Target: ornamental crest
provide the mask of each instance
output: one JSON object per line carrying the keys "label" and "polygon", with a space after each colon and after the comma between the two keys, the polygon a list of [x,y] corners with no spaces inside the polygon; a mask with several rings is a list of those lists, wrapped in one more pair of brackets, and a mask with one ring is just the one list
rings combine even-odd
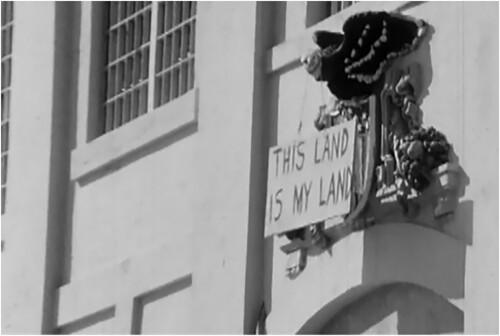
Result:
{"label": "ornamental crest", "polygon": [[342,215],[311,223],[306,226],[278,233],[286,236],[289,242],[280,249],[289,255],[287,271],[290,276],[296,276],[305,268],[307,256],[314,250],[323,250],[350,233],[392,220],[411,221],[421,215],[424,209],[431,209],[432,217],[431,225],[448,220],[452,217],[458,202],[460,167],[451,160],[451,146],[443,133],[433,127],[423,127],[420,105],[423,93],[422,75],[423,69],[418,60],[402,66],[397,62],[418,48],[429,32],[429,25],[424,21],[397,13],[379,12],[362,12],[348,18],[343,26],[343,33],[316,31],[312,38],[319,48],[301,58],[304,69],[318,81],[324,82],[335,99],[321,109],[314,123],[316,129],[321,132],[355,122],[352,169],[350,178],[349,211]]}

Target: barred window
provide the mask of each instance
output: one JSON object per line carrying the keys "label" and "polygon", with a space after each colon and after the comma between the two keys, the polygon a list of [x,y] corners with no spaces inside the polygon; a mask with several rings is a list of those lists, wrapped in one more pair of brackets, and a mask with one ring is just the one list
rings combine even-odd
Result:
{"label": "barred window", "polygon": [[159,4],[159,18],[156,51],[155,84],[155,107],[160,106],[182,95],[193,88],[194,84],[194,59],[195,45],[194,43],[196,2],[163,2]]}
{"label": "barred window", "polygon": [[330,15],[336,14],[337,13],[349,7],[355,3],[357,1],[331,1],[333,2],[329,2],[329,7]]}
{"label": "barred window", "polygon": [[106,89],[102,134],[106,133],[121,126],[142,115],[183,95],[194,87],[194,42],[196,7],[196,2],[133,2],[120,1],[108,3],[109,14],[107,16],[107,58],[105,67]]}
{"label": "barred window", "polygon": [[10,91],[11,81],[12,53],[13,12],[13,2],[9,2],[1,1],[1,30],[2,34],[1,39],[2,43],[1,62],[2,71],[1,86],[1,132],[2,136],[1,143],[1,213],[5,213],[5,207],[7,188],[7,169],[8,161],[9,139],[10,102],[11,89]]}
{"label": "barred window", "polygon": [[324,1],[317,1],[313,2],[308,2],[308,10],[306,22],[306,26],[308,27],[317,23],[325,19],[330,16],[342,11],[359,1],[332,1],[328,2]]}

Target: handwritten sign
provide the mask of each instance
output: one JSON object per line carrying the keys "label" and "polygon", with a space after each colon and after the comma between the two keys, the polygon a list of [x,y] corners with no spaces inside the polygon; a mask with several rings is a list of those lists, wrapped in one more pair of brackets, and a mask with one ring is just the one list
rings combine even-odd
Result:
{"label": "handwritten sign", "polygon": [[269,160],[268,183],[266,210],[266,235],[276,234],[299,228],[332,217],[346,214],[350,211],[355,139],[356,121],[352,120],[321,132],[313,137],[306,139],[298,139],[286,145],[273,147],[269,151]]}

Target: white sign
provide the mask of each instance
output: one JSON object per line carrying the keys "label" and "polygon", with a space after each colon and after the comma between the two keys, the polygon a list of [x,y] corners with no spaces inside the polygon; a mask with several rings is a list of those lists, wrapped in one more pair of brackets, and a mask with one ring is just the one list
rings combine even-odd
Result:
{"label": "white sign", "polygon": [[298,139],[287,145],[273,147],[269,151],[269,163],[266,211],[266,236],[280,233],[295,229],[336,216],[347,214],[350,210],[356,128],[356,121],[352,120],[340,125],[327,129],[308,139]]}

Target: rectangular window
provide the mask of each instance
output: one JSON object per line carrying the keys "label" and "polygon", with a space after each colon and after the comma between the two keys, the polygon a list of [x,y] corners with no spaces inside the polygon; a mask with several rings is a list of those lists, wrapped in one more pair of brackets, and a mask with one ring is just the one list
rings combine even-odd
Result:
{"label": "rectangular window", "polygon": [[329,2],[321,1],[312,1],[308,2],[307,9],[307,13],[306,26],[309,27],[347,8],[351,6],[355,3],[360,1],[333,1]]}
{"label": "rectangular window", "polygon": [[1,213],[5,213],[5,208],[7,189],[7,169],[8,161],[9,139],[10,102],[11,92],[10,88],[11,84],[12,50],[13,15],[13,2],[8,2],[2,1],[1,4],[1,39],[2,43],[1,62],[2,71],[1,86],[1,132],[2,136],[1,143]]}
{"label": "rectangular window", "polygon": [[121,126],[159,106],[163,105],[193,89],[194,85],[194,43],[196,2],[131,2],[120,1],[108,3],[107,26],[107,46],[105,72],[105,97],[102,122],[102,135]]}
{"label": "rectangular window", "polygon": [[331,1],[333,2],[329,2],[329,9],[330,15],[336,14],[337,13],[349,7],[355,3],[357,1]]}
{"label": "rectangular window", "polygon": [[194,41],[195,31],[196,2],[162,2],[159,4],[157,42],[156,49],[155,84],[154,107],[161,106],[193,89],[194,83],[194,59],[195,45]]}

